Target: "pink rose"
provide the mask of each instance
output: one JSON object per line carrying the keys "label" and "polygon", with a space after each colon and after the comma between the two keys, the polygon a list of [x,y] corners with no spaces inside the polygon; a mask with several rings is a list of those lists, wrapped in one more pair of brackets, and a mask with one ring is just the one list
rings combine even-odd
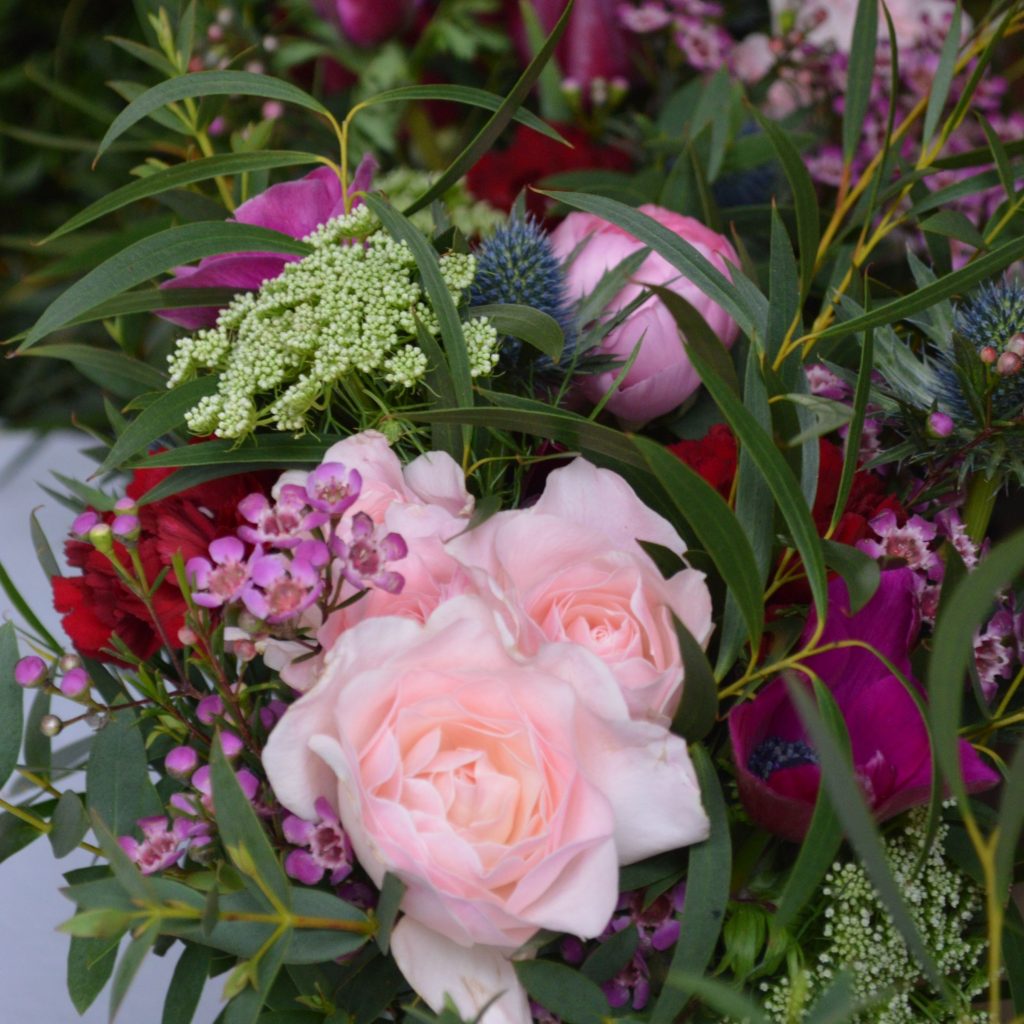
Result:
{"label": "pink rose", "polygon": [[[361,473],[362,487],[358,498],[346,514],[351,517],[362,511],[387,531],[398,533],[406,542],[409,551],[400,566],[406,584],[398,595],[374,588],[357,602],[334,613],[323,623],[317,608],[310,609],[299,624],[315,634],[323,650],[329,649],[344,631],[366,618],[387,615],[405,615],[424,622],[435,606],[452,596],[473,590],[470,576],[445,549],[443,542],[466,529],[475,499],[467,491],[462,470],[446,452],[427,452],[404,467],[382,433],[366,430],[335,444],[324,454],[323,463],[338,462]],[[264,652],[264,661],[295,689],[306,690],[312,685],[323,663],[323,654],[309,657],[309,648],[297,642],[270,640]],[[304,485],[308,473],[293,471],[283,474],[275,488],[275,496],[285,484]],[[348,583],[340,596],[344,599],[356,592]]]}
{"label": "pink rose", "polygon": [[668,522],[645,506],[621,477],[578,458],[568,466],[550,474],[540,500],[531,509],[499,513],[448,544],[453,555],[480,572],[479,590],[489,585],[505,600],[517,647],[530,656],[551,641],[577,643],[595,654],[612,670],[634,718],[670,719],[679,704],[683,682],[682,660],[672,616],[677,616],[703,645],[712,634],[711,597],[701,572],[685,568],[666,580],[637,540],[654,541],[681,555],[686,547]]}
{"label": "pink rose", "polygon": [[[625,361],[639,341],[641,345],[636,361],[607,406],[610,411],[637,425],[674,409],[698,389],[701,380],[688,358],[678,327],[663,303],[651,297],[606,337],[598,351]],[[612,224],[591,214],[571,213],[551,235],[555,254],[563,260],[583,245],[567,271],[567,287],[571,299],[590,295],[605,273],[645,246],[638,239]],[[624,308],[637,298],[648,284],[669,287],[693,305],[728,348],[740,333],[733,319],[658,254],[651,252],[628,283],[607,305],[610,313]],[[730,278],[730,264],[739,265],[739,259],[728,239],[690,218],[650,204],[638,208],[695,247],[714,267]],[[595,403],[606,393],[619,370],[579,378],[584,395]]]}
{"label": "pink rose", "polygon": [[438,1011],[447,992],[468,1020],[501,990],[487,1024],[531,1024],[528,1005],[507,958],[541,928],[593,937],[603,930],[617,900],[619,866],[706,838],[709,826],[685,743],[657,724],[631,720],[617,684],[602,662],[577,644],[547,644],[530,660],[513,657],[490,609],[475,597],[458,597],[440,606],[424,624],[394,616],[367,620],[345,633],[329,653],[317,684],[286,711],[264,750],[264,765],[278,799],[291,812],[310,821],[321,796],[334,807],[361,864],[378,886],[391,871],[406,885],[392,950],[409,983]]}

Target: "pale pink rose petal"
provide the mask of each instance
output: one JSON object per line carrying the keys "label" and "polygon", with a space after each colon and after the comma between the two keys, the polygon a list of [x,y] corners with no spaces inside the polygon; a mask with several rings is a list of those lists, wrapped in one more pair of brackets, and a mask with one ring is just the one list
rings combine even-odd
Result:
{"label": "pale pink rose petal", "polygon": [[470,947],[460,946],[406,916],[398,923],[391,937],[391,950],[397,964],[410,985],[434,1011],[441,1012],[446,994],[450,996],[464,1020],[474,1020],[487,1004],[492,1003],[481,1018],[481,1024],[532,1024],[527,997],[506,954],[491,947],[477,945]]}
{"label": "pale pink rose petal", "polygon": [[419,456],[411,461],[404,469],[404,483],[422,503],[441,506],[454,517],[467,517],[471,515],[474,507],[474,498],[466,489],[464,472],[447,452],[433,451]]}

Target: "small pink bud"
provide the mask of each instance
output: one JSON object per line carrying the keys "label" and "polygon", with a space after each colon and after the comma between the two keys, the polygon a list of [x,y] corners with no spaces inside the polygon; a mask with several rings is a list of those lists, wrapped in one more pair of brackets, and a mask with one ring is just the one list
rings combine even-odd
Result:
{"label": "small pink bud", "polygon": [[935,411],[930,414],[927,421],[927,431],[930,436],[937,439],[945,438],[949,436],[955,428],[955,424],[952,418],[947,414],[939,411]]}
{"label": "small pink bud", "polygon": [[249,639],[236,641],[233,646],[233,653],[243,662],[251,662],[256,656],[257,652],[256,645]]}
{"label": "small pink bud", "polygon": [[14,666],[14,677],[17,684],[25,688],[33,688],[45,682],[48,676],[48,669],[44,660],[37,655],[30,655],[20,659]]}
{"label": "small pink bud", "polygon": [[999,354],[996,348],[990,345],[983,347],[979,352],[979,357],[984,364],[991,365],[997,361]]}
{"label": "small pink bud", "polygon": [[137,503],[131,498],[126,496],[117,500],[114,505],[114,510],[119,513],[124,514],[136,514],[138,509]]}
{"label": "small pink bud", "polygon": [[1018,332],[1011,337],[1006,347],[1006,351],[1010,352],[1024,359],[1024,333]]}
{"label": "small pink bud", "polygon": [[196,716],[204,725],[211,725],[216,717],[222,715],[224,711],[224,704],[221,698],[216,695],[211,695],[200,700],[196,708]]}
{"label": "small pink bud", "polygon": [[259,781],[257,777],[247,769],[243,768],[236,772],[236,778],[245,796],[250,802],[254,800],[259,790]]}
{"label": "small pink bud", "polygon": [[261,61],[255,60],[250,60],[245,64],[244,69],[247,72],[251,74],[263,74],[265,70],[265,67]]}
{"label": "small pink bud", "polygon": [[100,517],[94,510],[87,510],[76,517],[72,524],[71,530],[72,534],[83,537],[89,534],[90,530],[100,522]]}
{"label": "small pink bud", "polygon": [[268,53],[273,53],[279,48],[279,41],[277,37],[273,35],[268,35],[263,38],[262,43],[263,49]]}
{"label": "small pink bud", "polygon": [[1011,351],[1004,351],[998,358],[996,365],[996,372],[1002,376],[1013,376],[1020,372],[1024,361],[1022,357]]}
{"label": "small pink bud", "polygon": [[210,779],[211,771],[209,765],[203,765],[195,771],[192,777],[191,782],[195,789],[205,796],[209,796],[212,791],[212,784]]}
{"label": "small pink bud", "polygon": [[119,515],[115,518],[111,527],[111,532],[121,543],[133,543],[138,540],[141,526],[139,518],[134,515]]}
{"label": "small pink bud", "polygon": [[218,42],[222,40],[224,36],[223,28],[218,24],[211,24],[207,30],[207,36],[210,41],[214,42]]}
{"label": "small pink bud", "polygon": [[184,646],[192,646],[197,642],[198,638],[196,633],[189,626],[185,625],[180,628],[177,635],[178,641]]}
{"label": "small pink bud", "polygon": [[199,761],[199,756],[196,750],[187,746],[177,746],[166,754],[164,763],[166,771],[173,777],[181,779],[189,777],[197,768]]}
{"label": "small pink bud", "polygon": [[84,668],[78,667],[64,674],[59,685],[63,695],[71,699],[76,699],[88,693],[90,686],[90,680]]}
{"label": "small pink bud", "polygon": [[268,120],[276,120],[281,118],[284,114],[285,110],[284,105],[279,101],[271,100],[266,102],[262,105],[261,112],[263,119]]}
{"label": "small pink bud", "polygon": [[220,740],[223,751],[225,755],[228,759],[232,759],[238,756],[244,748],[243,741],[234,733],[226,731],[220,733]]}

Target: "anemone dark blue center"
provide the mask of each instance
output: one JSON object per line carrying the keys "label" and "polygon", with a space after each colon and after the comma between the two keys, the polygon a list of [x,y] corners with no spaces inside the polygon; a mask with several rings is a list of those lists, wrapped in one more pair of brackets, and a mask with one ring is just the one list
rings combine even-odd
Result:
{"label": "anemone dark blue center", "polygon": [[820,763],[817,754],[807,743],[801,740],[788,741],[776,736],[768,736],[751,753],[747,763],[748,770],[765,782],[777,771],[784,768]]}

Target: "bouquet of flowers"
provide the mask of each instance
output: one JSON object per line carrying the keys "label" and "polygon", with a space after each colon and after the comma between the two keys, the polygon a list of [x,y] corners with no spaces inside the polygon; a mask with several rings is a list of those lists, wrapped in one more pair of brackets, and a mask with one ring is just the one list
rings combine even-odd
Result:
{"label": "bouquet of flowers", "polygon": [[[96,149],[101,164],[130,134],[148,158],[50,234],[42,253],[89,225],[115,225],[89,266],[9,340],[9,355],[56,359],[80,369],[103,398],[90,481],[60,480],[76,517],[60,554],[33,531],[67,639],[51,635],[0,566],[0,581],[21,617],[0,627],[0,782],[21,781],[0,803],[0,860],[46,834],[57,857],[85,848],[96,862],[67,873],[70,999],[81,1013],[109,983],[112,1016],[148,953],[178,958],[162,1021],[188,1024],[209,981],[223,992],[222,1024],[732,1022],[1024,1021],[1024,923],[1013,886],[1024,878],[1024,533],[1018,527],[1024,464],[1024,152],[1014,45],[1024,25],[1024,3],[791,3],[760,12],[701,0],[252,4],[210,10],[140,1],[142,37],[115,42],[147,67]],[[168,212],[152,231],[115,226],[156,203]]]}

